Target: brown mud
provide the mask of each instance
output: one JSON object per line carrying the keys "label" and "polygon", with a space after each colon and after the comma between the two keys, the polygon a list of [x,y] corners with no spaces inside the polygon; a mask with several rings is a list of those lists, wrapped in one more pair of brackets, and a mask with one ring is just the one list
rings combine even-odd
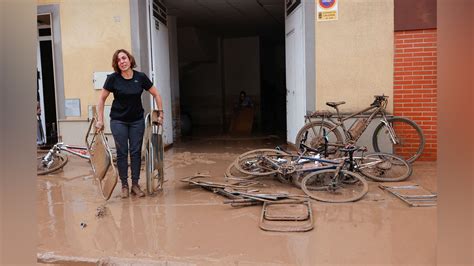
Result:
{"label": "brown mud", "polygon": [[[120,199],[120,182],[109,201],[105,203],[92,176],[92,171],[87,161],[70,155],[68,164],[61,170],[45,176],[38,176],[37,185],[38,239],[38,262],[43,263],[129,264],[160,265],[305,265],[328,264],[417,264],[435,265],[436,259],[436,207],[413,208],[378,187],[378,183],[369,181],[369,193],[361,200],[354,203],[332,204],[312,201],[312,208],[315,222],[314,229],[308,232],[293,233],[265,232],[258,227],[262,205],[234,208],[223,202],[226,198],[198,187],[191,187],[179,179],[199,173],[222,178],[228,165],[239,154],[255,148],[273,148],[279,141],[275,139],[243,140],[222,139],[218,140],[202,139],[175,145],[165,152],[165,180],[163,192],[156,196]],[[436,192],[436,163],[417,162],[414,166],[414,173],[409,181],[416,183],[431,191]],[[273,181],[268,181],[268,187],[274,188],[276,192],[303,193],[295,188]],[[141,178],[140,182],[145,188],[145,179]]]}

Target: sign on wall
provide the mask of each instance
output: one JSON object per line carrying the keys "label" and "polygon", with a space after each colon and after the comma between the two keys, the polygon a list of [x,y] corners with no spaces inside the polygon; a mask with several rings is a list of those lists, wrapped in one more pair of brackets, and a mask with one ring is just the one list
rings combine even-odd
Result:
{"label": "sign on wall", "polygon": [[317,6],[316,4],[317,9],[316,11],[317,17],[317,21],[326,21],[337,20],[338,18],[338,9],[337,0],[317,0]]}
{"label": "sign on wall", "polygon": [[105,82],[107,78],[107,74],[108,75],[114,72],[93,72],[93,79],[94,89],[98,90],[102,89]]}
{"label": "sign on wall", "polygon": [[65,116],[81,117],[80,104],[80,99],[76,98],[78,99],[65,99]]}

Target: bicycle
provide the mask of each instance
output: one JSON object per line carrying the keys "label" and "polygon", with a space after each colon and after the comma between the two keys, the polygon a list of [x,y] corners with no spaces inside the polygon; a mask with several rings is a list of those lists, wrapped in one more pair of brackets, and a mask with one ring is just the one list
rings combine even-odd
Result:
{"label": "bicycle", "polygon": [[[65,166],[68,160],[68,156],[60,151],[64,151],[88,160],[94,173],[93,176],[98,182],[99,189],[104,199],[109,200],[116,185],[118,178],[118,174],[113,161],[113,156],[107,140],[102,130],[95,130],[92,134],[91,131],[97,119],[96,109],[94,105],[92,109],[93,115],[86,133],[85,138],[86,147],[67,145],[61,142],[56,144],[50,149],[46,155],[37,158],[37,171],[38,175],[43,175],[58,170]],[[113,170],[109,171],[110,167]]]}
{"label": "bicycle", "polygon": [[[423,151],[425,143],[425,138],[421,128],[413,121],[404,117],[395,117],[388,118],[385,111],[388,103],[388,96],[383,96],[376,95],[374,101],[370,106],[359,111],[348,115],[342,115],[339,110],[338,106],[344,104],[344,101],[338,102],[327,102],[326,104],[336,110],[336,114],[327,110],[317,111],[311,114],[305,116],[305,125],[301,128],[297,134],[295,144],[299,145],[303,139],[307,139],[307,145],[313,148],[319,148],[323,146],[326,141],[331,148],[327,151],[331,153],[336,153],[338,147],[343,147],[348,144],[355,144],[365,130],[374,118],[379,117],[381,122],[375,129],[372,138],[373,149],[377,152],[392,153],[401,157],[411,163],[420,157]],[[367,118],[359,118],[348,128],[343,124],[347,120],[353,118],[362,114],[368,114]],[[387,146],[392,146],[390,150],[383,150],[383,144],[389,144]],[[344,134],[344,140],[339,129],[340,127]],[[335,115],[336,119],[331,118]]]}
{"label": "bicycle", "polygon": [[[391,181],[401,181],[406,179],[412,174],[412,166],[405,160],[397,155],[378,152],[357,156],[352,155],[356,151],[366,152],[366,147],[357,147],[355,151],[350,153],[350,157],[344,156],[329,159],[321,157],[321,149],[314,149],[302,143],[300,145],[300,152],[296,153],[292,153],[285,151],[280,148],[274,149],[259,149],[250,151],[240,155],[228,168],[233,168],[240,173],[241,178],[247,178],[247,179],[275,174],[278,174],[279,180],[288,183],[292,179],[288,177],[291,173],[308,172],[316,170],[321,170],[324,164],[329,164],[334,165],[343,160],[349,158],[351,163],[350,171],[359,171],[365,176],[376,181],[386,182]],[[339,149],[347,154],[353,145]],[[282,180],[282,176],[287,178]],[[314,163],[313,167],[310,163]]]}
{"label": "bicycle", "polygon": [[[84,147],[64,144],[63,142],[59,142],[54,145],[46,154],[47,155],[37,157],[37,175],[44,175],[58,170],[65,166],[68,161],[68,156],[60,151],[64,151],[88,160],[90,162],[91,158],[88,147]],[[91,119],[90,123],[87,131],[85,140],[87,145],[90,147],[95,139],[95,133],[93,139],[89,142],[89,136],[95,119]]]}
{"label": "bicycle", "polygon": [[[273,174],[285,176],[291,175],[295,173],[326,173],[332,177],[325,180],[329,183],[319,185],[318,188],[324,187],[324,193],[328,195],[316,195],[307,189],[302,180],[301,188],[309,197],[320,201],[337,203],[342,202],[349,202],[358,200],[364,196],[368,191],[368,185],[367,181],[357,174],[346,167],[346,163],[351,163],[353,159],[332,160],[328,160],[316,157],[312,157],[301,154],[291,154],[276,150],[272,155],[269,151],[264,154],[249,155],[239,159],[239,163],[235,166],[242,172],[248,174],[264,175]],[[352,155],[355,149],[346,151]],[[318,162],[315,166],[312,162]]]}
{"label": "bicycle", "polygon": [[43,175],[59,170],[67,164],[68,160],[67,154],[60,152],[63,151],[72,154],[84,159],[91,160],[90,149],[94,143],[96,134],[93,134],[91,141],[89,138],[91,130],[95,121],[94,117],[90,122],[89,127],[87,131],[85,140],[88,147],[64,144],[63,142],[59,142],[52,146],[46,154],[46,155],[37,157],[37,175]]}
{"label": "bicycle", "polygon": [[[274,174],[283,182],[291,181],[294,185],[302,189],[307,195],[316,200],[330,202],[344,202],[355,201],[363,197],[368,190],[367,181],[354,172],[357,171],[368,177],[377,181],[400,181],[409,177],[413,171],[411,165],[401,158],[393,154],[375,153],[356,157],[352,154],[356,151],[365,151],[365,148],[350,146],[339,149],[349,156],[332,159],[324,159],[319,157],[319,151],[301,144],[304,149],[301,153],[293,154],[278,150],[259,150],[248,152],[238,157],[235,167],[244,174],[256,176],[264,176]],[[308,151],[313,152],[312,156],[307,155]]]}
{"label": "bicycle", "polygon": [[59,142],[52,147],[45,156],[37,157],[37,175],[44,175],[55,171],[60,169],[65,166],[68,161],[68,156],[60,151],[69,152],[67,153],[73,154],[85,159],[90,159],[90,156],[87,151],[87,148],[78,146],[69,145]]}

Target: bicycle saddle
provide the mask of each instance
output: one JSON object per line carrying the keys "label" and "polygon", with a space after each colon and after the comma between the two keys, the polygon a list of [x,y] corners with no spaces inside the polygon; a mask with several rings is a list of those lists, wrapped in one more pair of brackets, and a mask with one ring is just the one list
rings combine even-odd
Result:
{"label": "bicycle saddle", "polygon": [[334,108],[338,106],[339,105],[347,103],[345,101],[341,101],[339,102],[326,102],[327,105]]}

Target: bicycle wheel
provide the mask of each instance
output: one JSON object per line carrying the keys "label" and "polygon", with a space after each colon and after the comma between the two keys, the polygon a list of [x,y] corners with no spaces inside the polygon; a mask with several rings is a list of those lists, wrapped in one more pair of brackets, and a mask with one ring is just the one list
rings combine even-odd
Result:
{"label": "bicycle wheel", "polygon": [[337,147],[330,145],[332,144],[343,145],[343,138],[340,132],[337,128],[331,129],[335,126],[330,123],[322,121],[312,121],[301,128],[297,134],[295,142],[296,146],[300,147],[299,146],[307,133],[307,137],[305,143],[308,146],[315,149],[324,148],[325,141],[325,137],[329,145],[328,150],[329,153],[333,153],[337,151]]}
{"label": "bicycle wheel", "polygon": [[[357,201],[363,197],[368,191],[368,183],[356,173],[345,170],[341,170],[339,173],[339,181],[333,187],[331,183],[336,173],[336,169],[327,169],[313,172],[306,175],[301,182],[301,189],[311,198],[323,202],[340,203]],[[348,183],[344,182],[344,179],[355,179],[358,181]]]}
{"label": "bicycle wheel", "polygon": [[[259,176],[264,176],[276,173],[278,170],[277,164],[281,162],[282,160],[287,161],[291,160],[291,156],[284,152],[278,150],[270,149],[257,149],[245,153],[241,155],[237,158],[237,163],[235,163],[235,167],[241,172],[248,175]],[[287,157],[284,159],[281,157]]]}
{"label": "bicycle wheel", "polygon": [[54,153],[51,158],[52,162],[53,163],[44,164],[43,161],[44,156],[37,157],[37,174],[40,175],[44,175],[52,172],[57,170],[61,168],[67,163],[68,159],[67,155],[66,154],[58,153]]}
{"label": "bicycle wheel", "polygon": [[302,179],[306,176],[302,173],[299,173],[292,175],[292,184],[296,187],[300,189],[301,189],[301,185]]}
{"label": "bicycle wheel", "polygon": [[412,166],[405,160],[398,156],[392,154],[378,153],[372,153],[374,154],[369,154],[360,158],[355,158],[357,168],[363,175],[368,177],[374,180],[383,182],[390,181],[401,181],[407,179],[412,173]]}
{"label": "bicycle wheel", "polygon": [[373,146],[375,151],[379,152],[396,154],[410,163],[414,162],[415,160],[419,158],[423,151],[425,143],[425,139],[421,128],[416,123],[409,119],[402,117],[395,117],[387,119],[394,130],[397,138],[398,138],[398,143],[394,145],[391,140],[389,132],[384,123],[380,123],[375,130],[372,139]]}
{"label": "bicycle wheel", "polygon": [[236,168],[237,160],[234,160],[227,168],[225,174],[227,178],[244,179],[251,179],[255,177],[256,176],[246,174],[241,172]]}
{"label": "bicycle wheel", "polygon": [[[305,176],[312,172],[313,171],[320,171],[328,169],[334,169],[336,168],[335,164],[333,167],[331,166],[328,167],[332,167],[327,169],[328,165],[319,164],[320,167],[325,167],[323,168],[316,168],[311,171],[300,169],[291,175],[291,183],[296,187],[300,189],[301,189],[301,183]],[[308,168],[310,168],[314,167],[312,164],[312,166]],[[345,182],[349,179],[345,179],[345,181],[343,182]]]}

